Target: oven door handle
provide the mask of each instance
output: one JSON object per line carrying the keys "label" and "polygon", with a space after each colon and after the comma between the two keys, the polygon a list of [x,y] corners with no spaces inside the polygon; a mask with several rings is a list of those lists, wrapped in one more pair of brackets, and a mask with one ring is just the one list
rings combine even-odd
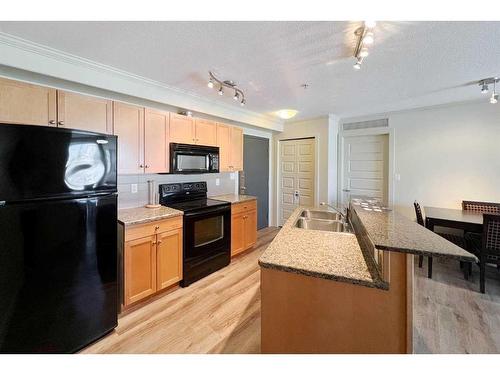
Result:
{"label": "oven door handle", "polygon": [[211,209],[207,209],[202,211],[198,211],[190,213],[186,213],[185,212],[184,217],[190,217],[196,215],[202,215],[215,213],[219,213],[230,212],[230,206],[225,206],[223,207],[218,207]]}

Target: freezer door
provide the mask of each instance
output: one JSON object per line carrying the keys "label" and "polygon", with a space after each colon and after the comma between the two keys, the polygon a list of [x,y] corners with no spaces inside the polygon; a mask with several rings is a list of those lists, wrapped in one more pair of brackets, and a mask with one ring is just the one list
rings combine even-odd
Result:
{"label": "freezer door", "polygon": [[116,192],[116,137],[110,135],[67,129],[39,126],[25,126],[0,124],[0,202],[23,201],[33,199],[60,197],[76,197],[101,192]]}
{"label": "freezer door", "polygon": [[117,323],[117,232],[116,195],[112,194],[103,197],[36,202],[0,206],[0,353],[69,353],[77,351],[114,328]]}

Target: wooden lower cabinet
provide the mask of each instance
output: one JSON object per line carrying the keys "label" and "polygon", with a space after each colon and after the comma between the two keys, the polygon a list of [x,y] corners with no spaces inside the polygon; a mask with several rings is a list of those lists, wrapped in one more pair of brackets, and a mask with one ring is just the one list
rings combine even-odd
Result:
{"label": "wooden lower cabinet", "polygon": [[232,208],[231,231],[231,256],[234,256],[254,246],[257,238],[257,217],[256,200],[251,203],[245,203],[233,204]]}
{"label": "wooden lower cabinet", "polygon": [[146,237],[125,242],[125,268],[124,272],[125,286],[125,299],[124,304],[129,305],[153,294],[156,290],[156,235]]}
{"label": "wooden lower cabinet", "polygon": [[162,233],[157,235],[157,289],[160,290],[170,286],[182,280],[182,229],[178,229]]}
{"label": "wooden lower cabinet", "polygon": [[[132,226],[125,229],[124,262],[124,290],[123,303],[125,307],[152,295],[157,292],[173,285],[182,280],[182,220],[175,218],[152,223],[145,225]],[[145,233],[149,233],[154,230],[159,233],[144,236]],[[161,232],[162,228],[169,229]],[[142,235],[143,237],[133,238]]]}

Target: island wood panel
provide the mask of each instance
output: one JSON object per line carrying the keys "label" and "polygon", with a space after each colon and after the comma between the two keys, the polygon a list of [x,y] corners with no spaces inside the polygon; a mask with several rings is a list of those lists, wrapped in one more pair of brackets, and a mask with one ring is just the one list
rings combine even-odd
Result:
{"label": "island wood panel", "polygon": [[109,134],[113,134],[112,122],[113,124],[112,115],[113,110],[112,101],[105,99],[58,90],[57,93],[57,123],[58,127],[77,129]]}
{"label": "island wood panel", "polygon": [[413,271],[407,272],[408,262],[407,257],[413,259],[411,255],[400,253],[390,253],[390,290],[384,290],[275,270],[261,268],[261,348],[264,353],[411,353],[412,324],[408,309],[411,305],[407,300],[413,296],[407,291],[408,277],[412,279]]}
{"label": "island wood panel", "polygon": [[144,158],[145,162],[144,167],[146,173],[165,173],[169,171],[169,117],[169,112],[167,112],[146,108],[145,112],[144,139]]}
{"label": "island wood panel", "polygon": [[125,299],[124,304],[129,305],[153,294],[156,290],[156,235],[145,237],[125,242],[124,257],[124,261]]}
{"label": "island wood panel", "polygon": [[182,244],[183,238],[182,229],[177,229],[170,231],[157,234],[157,281],[156,285],[158,291],[168,287],[182,280],[182,269],[183,265],[182,256]]}
{"label": "island wood panel", "polygon": [[212,121],[201,119],[195,119],[195,140],[196,144],[204,145],[209,146],[217,146],[217,130],[216,123]]}
{"label": "island wood panel", "polygon": [[118,174],[137,174],[144,173],[144,108],[118,102],[113,102],[113,116],[114,120],[113,127],[113,134],[117,136],[117,162]]}
{"label": "island wood panel", "polygon": [[28,125],[33,125],[56,126],[56,89],[45,87],[2,78],[0,78],[0,123],[4,123]]}
{"label": "island wood panel", "polygon": [[195,122],[194,118],[178,114],[170,113],[170,124],[169,126],[170,130],[169,134],[170,142],[174,143],[191,144],[195,143]]}
{"label": "island wood panel", "polygon": [[216,127],[217,137],[217,145],[219,148],[219,168],[220,172],[230,171],[231,145],[231,126],[220,123],[217,123]]}

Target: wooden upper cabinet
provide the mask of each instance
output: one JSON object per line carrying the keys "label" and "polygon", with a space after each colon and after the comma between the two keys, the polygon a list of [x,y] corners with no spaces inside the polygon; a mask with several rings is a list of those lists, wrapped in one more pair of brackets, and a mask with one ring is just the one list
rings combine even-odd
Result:
{"label": "wooden upper cabinet", "polygon": [[51,88],[0,78],[0,123],[7,123],[29,125],[35,125],[56,126],[56,90]]}
{"label": "wooden upper cabinet", "polygon": [[169,124],[170,131],[169,136],[170,142],[174,143],[178,143],[191,144],[195,143],[195,121],[192,117],[171,113],[170,116],[170,126]]}
{"label": "wooden upper cabinet", "polygon": [[157,234],[157,290],[160,290],[176,283],[182,280],[182,268],[183,264],[182,259],[182,228]]}
{"label": "wooden upper cabinet", "polygon": [[124,304],[128,305],[144,298],[152,294],[156,291],[156,235],[149,236],[125,242],[124,257],[124,261],[125,267],[124,271],[125,287],[125,299]]}
{"label": "wooden upper cabinet", "polygon": [[144,142],[144,157],[145,163],[144,167],[146,173],[163,173],[169,171],[169,147],[168,143],[169,123],[169,114],[170,113],[147,108],[145,111]]}
{"label": "wooden upper cabinet", "polygon": [[217,131],[217,145],[219,148],[219,169],[221,172],[230,171],[229,165],[230,167],[231,145],[231,126],[220,123],[217,123],[216,127]]}
{"label": "wooden upper cabinet", "polygon": [[112,123],[112,101],[95,97],[57,90],[57,95],[57,121],[58,127],[63,127],[90,131],[109,134],[113,134]]}
{"label": "wooden upper cabinet", "polygon": [[231,127],[231,148],[230,165],[230,169],[236,171],[243,170],[243,129],[236,127]]}
{"label": "wooden upper cabinet", "polygon": [[197,144],[209,146],[217,146],[217,132],[216,123],[212,121],[201,119],[195,119],[195,143]]}
{"label": "wooden upper cabinet", "polygon": [[114,119],[113,130],[113,134],[118,137],[118,148],[117,152],[118,158],[118,174],[136,174],[144,172],[144,108],[117,102],[113,102],[113,115]]}

